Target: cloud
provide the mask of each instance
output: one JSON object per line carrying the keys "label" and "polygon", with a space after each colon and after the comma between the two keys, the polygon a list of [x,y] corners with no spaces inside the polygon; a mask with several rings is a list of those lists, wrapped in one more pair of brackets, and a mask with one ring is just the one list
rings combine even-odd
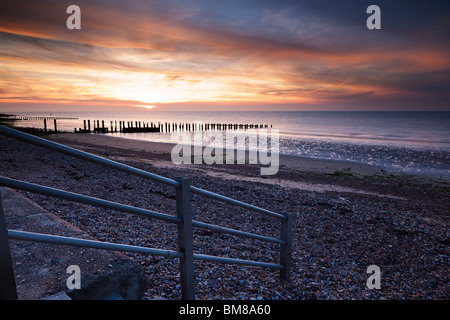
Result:
{"label": "cloud", "polygon": [[82,29],[78,31],[67,30],[65,23],[68,16],[65,11],[70,2],[45,0],[34,2],[17,0],[1,2],[0,7],[0,69],[3,78],[0,82],[0,98],[21,97],[25,99],[63,99],[118,99],[147,103],[166,102],[217,100],[288,103],[328,103],[332,101],[359,101],[366,104],[383,96],[404,98],[411,104],[411,97],[434,95],[433,99],[447,99],[450,68],[448,39],[449,23],[446,4],[422,7],[415,1],[378,1],[382,11],[382,31],[370,31],[365,27],[366,9],[370,1],[267,1],[233,1],[221,2],[201,0],[185,1],[178,0],[158,1],[77,1],[82,13]]}

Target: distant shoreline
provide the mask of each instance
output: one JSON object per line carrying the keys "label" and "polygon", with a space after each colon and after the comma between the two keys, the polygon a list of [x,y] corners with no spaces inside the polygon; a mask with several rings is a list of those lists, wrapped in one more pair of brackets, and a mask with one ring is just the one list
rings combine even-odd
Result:
{"label": "distant shoreline", "polygon": [[[293,163],[293,167],[308,166],[306,160],[322,168],[338,166],[337,170],[352,168],[364,166],[370,173],[374,173],[403,174],[440,179],[446,181],[450,181],[450,147],[448,123],[450,113],[412,112],[331,112],[300,112],[271,114],[251,112],[244,112],[237,115],[232,113],[210,114],[195,112],[169,113],[165,112],[139,112],[135,110],[129,114],[112,112],[101,113],[89,112],[68,113],[64,116],[77,116],[80,120],[72,120],[58,121],[58,132],[73,133],[75,127],[84,130],[83,118],[87,120],[100,119],[102,132],[105,121],[105,133],[127,141],[141,140],[162,143],[170,149],[162,152],[170,152],[173,146],[170,133],[161,132],[111,133],[117,129],[115,120],[120,119],[124,122],[133,122],[136,127],[141,120],[145,123],[143,130],[147,130],[145,126],[162,123],[169,124],[169,132],[183,132],[200,119],[205,126],[212,126],[203,132],[204,145],[208,144],[209,134],[222,134],[224,139],[229,132],[240,137],[248,135],[246,130],[224,130],[214,131],[212,125],[219,120],[223,124],[250,123],[271,123],[278,132],[280,153],[288,164]],[[52,121],[47,121],[47,134],[57,128]],[[28,124],[39,128],[43,123],[34,121]],[[32,134],[42,134],[37,128]],[[97,125],[99,120],[94,120]]]}

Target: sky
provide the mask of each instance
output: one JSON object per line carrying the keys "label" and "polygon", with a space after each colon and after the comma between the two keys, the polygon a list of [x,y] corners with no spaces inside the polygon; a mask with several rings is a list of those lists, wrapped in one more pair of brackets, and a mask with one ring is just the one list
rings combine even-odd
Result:
{"label": "sky", "polygon": [[[308,0],[287,1],[249,0],[133,0],[123,1],[1,0],[0,8],[0,112],[28,111],[125,110],[131,106],[152,110],[361,110],[450,111],[450,1]],[[379,5],[381,12],[381,29],[368,30],[366,22],[370,15],[366,11],[371,4]],[[72,15],[65,10],[72,4],[79,5],[81,29],[68,30],[66,21]]]}

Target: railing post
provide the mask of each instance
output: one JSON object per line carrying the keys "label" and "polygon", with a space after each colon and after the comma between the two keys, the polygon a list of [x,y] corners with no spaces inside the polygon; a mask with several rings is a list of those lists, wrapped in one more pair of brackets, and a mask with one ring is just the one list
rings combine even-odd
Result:
{"label": "railing post", "polygon": [[177,217],[180,218],[182,222],[178,226],[178,240],[179,250],[184,254],[184,258],[180,258],[180,277],[182,293],[182,299],[187,300],[195,300],[195,285],[194,268],[193,245],[191,206],[190,179],[176,178],[176,181],[180,182],[180,186],[176,187],[176,207]]}
{"label": "railing post", "polygon": [[290,213],[283,212],[286,218],[282,220],[281,227],[281,239],[286,243],[281,245],[280,254],[280,263],[284,268],[280,270],[280,276],[282,280],[289,282],[290,280],[290,267],[291,261],[292,239],[292,214]]}
{"label": "railing post", "polygon": [[3,205],[2,201],[1,190],[0,191],[0,300],[16,300],[18,299],[14,273],[11,256],[8,238],[8,233],[4,213]]}

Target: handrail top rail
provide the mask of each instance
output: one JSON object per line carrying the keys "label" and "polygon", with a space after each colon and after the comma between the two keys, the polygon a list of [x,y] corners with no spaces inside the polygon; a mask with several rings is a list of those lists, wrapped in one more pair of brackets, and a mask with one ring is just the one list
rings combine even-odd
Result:
{"label": "handrail top rail", "polygon": [[177,181],[142,170],[108,159],[83,151],[73,148],[45,139],[13,129],[0,125],[0,134],[29,143],[36,145],[85,160],[123,171],[132,174],[158,182],[176,187],[179,187],[180,183]]}
{"label": "handrail top rail", "polygon": [[[94,155],[90,153],[66,146],[62,144],[45,139],[0,125],[0,134],[28,143],[29,143],[78,158],[135,175],[178,188],[180,187],[180,182],[172,179],[161,176],[121,163],[109,159]],[[219,201],[231,203],[245,208],[269,215],[283,220],[287,219],[286,215],[277,213],[240,201],[212,192],[191,186],[191,191],[195,193],[215,199]]]}

